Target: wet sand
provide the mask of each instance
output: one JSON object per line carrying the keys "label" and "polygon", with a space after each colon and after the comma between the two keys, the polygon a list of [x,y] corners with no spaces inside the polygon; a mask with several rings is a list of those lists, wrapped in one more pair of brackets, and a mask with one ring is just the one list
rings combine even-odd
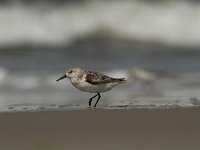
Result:
{"label": "wet sand", "polygon": [[61,150],[66,149],[99,150],[105,149],[114,150],[182,150],[195,150],[200,149],[200,108],[180,108],[176,109],[151,110],[147,109],[119,110],[78,110],[58,112],[29,112],[7,113],[0,113],[0,149],[5,150]]}

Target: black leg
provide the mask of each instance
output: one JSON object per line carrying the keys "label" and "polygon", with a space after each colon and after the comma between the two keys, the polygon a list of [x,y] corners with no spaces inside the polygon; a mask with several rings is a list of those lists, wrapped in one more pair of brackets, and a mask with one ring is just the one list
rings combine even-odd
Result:
{"label": "black leg", "polygon": [[99,93],[95,95],[89,99],[89,108],[91,106],[92,100],[93,99],[97,96],[99,95]]}
{"label": "black leg", "polygon": [[101,97],[100,93],[98,93],[98,98],[94,106],[95,108],[96,106],[99,101],[99,100]]}

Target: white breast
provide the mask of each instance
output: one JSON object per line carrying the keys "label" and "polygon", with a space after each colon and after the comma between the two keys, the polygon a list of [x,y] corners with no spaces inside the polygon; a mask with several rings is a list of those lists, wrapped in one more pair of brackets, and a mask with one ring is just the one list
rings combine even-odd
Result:
{"label": "white breast", "polygon": [[76,83],[72,83],[74,86],[75,87],[81,91],[83,91],[93,93],[100,93],[105,92],[110,90],[114,87],[120,83],[115,83],[99,84],[91,84],[87,82],[83,81],[83,82]]}

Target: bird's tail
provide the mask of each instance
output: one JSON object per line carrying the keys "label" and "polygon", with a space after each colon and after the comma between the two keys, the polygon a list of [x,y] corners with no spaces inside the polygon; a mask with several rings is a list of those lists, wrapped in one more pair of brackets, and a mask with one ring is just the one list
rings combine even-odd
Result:
{"label": "bird's tail", "polygon": [[124,83],[128,81],[124,78],[117,78],[116,81],[120,83]]}

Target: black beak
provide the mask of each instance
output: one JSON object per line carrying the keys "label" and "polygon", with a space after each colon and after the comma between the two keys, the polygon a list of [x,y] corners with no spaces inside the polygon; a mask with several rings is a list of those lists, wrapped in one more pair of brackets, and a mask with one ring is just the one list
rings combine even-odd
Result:
{"label": "black beak", "polygon": [[66,74],[64,75],[55,81],[63,80],[61,79],[67,78]]}

